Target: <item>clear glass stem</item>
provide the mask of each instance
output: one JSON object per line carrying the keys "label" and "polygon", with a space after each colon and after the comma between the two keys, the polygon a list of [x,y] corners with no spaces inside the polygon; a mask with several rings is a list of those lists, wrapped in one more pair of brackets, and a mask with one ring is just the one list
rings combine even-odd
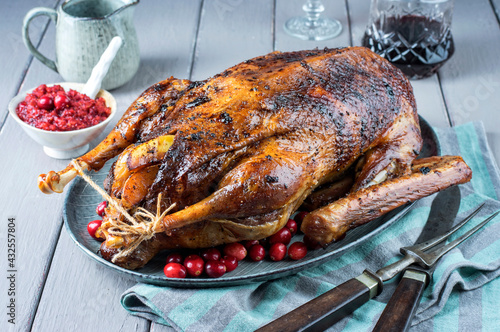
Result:
{"label": "clear glass stem", "polygon": [[321,1],[319,0],[308,0],[306,4],[303,5],[303,10],[305,11],[307,19],[308,19],[308,26],[312,28],[314,28],[318,26],[318,20],[321,14],[325,9]]}
{"label": "clear glass stem", "polygon": [[342,32],[342,24],[337,20],[319,17],[323,11],[324,12],[325,8],[320,0],[308,0],[302,7],[306,15],[301,17],[294,17],[286,21],[284,27],[285,31],[292,36],[305,40],[324,40],[336,37]]}

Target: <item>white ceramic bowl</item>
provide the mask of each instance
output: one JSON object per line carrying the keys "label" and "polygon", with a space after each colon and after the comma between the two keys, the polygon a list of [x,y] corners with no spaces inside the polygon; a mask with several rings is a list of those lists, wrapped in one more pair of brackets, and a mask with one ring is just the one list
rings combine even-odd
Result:
{"label": "white ceramic bowl", "polygon": [[[8,107],[10,114],[25,131],[30,137],[43,146],[44,152],[49,156],[58,159],[68,159],[80,156],[89,150],[89,142],[99,136],[116,113],[116,101],[110,93],[104,90],[100,90],[96,98],[101,97],[105,99],[107,106],[111,108],[111,114],[106,120],[94,126],[78,130],[61,132],[46,131],[29,125],[21,120],[18,116],[16,112],[17,105],[26,98],[27,94],[33,91],[34,89],[21,93],[12,99]],[[65,82],[61,83],[46,84],[47,86],[60,85],[67,91],[72,89],[80,92],[84,85],[83,83],[72,83]]]}

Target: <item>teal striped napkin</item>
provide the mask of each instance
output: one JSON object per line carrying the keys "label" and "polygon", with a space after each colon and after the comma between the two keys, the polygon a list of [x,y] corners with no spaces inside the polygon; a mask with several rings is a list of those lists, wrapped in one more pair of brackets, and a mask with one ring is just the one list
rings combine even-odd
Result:
{"label": "teal striped napkin", "polygon": [[[426,225],[436,194],[418,201],[404,218],[352,251],[334,260],[291,276],[276,280],[233,287],[205,289],[180,289],[139,284],[128,290],[122,296],[121,303],[130,313],[168,326],[177,331],[252,331],[343,282],[358,275],[366,268],[375,270],[400,258],[399,247],[414,244],[423,231],[433,230],[442,233],[450,225]],[[500,216],[496,218],[472,238],[453,250],[439,262],[432,281],[423,296],[421,304],[413,321],[411,331],[489,331],[498,330],[500,323],[500,311],[498,307],[500,292],[500,242]],[[495,161],[487,144],[485,131],[481,123],[471,123],[457,127],[436,130],[442,149],[442,154],[461,155],[474,172],[470,183],[448,190],[459,190],[462,199],[457,217],[458,222],[482,202],[486,202],[486,206],[466,228],[470,228],[485,217],[500,209],[500,177]],[[383,293],[337,323],[330,331],[371,331],[396,286],[398,279],[386,283]]]}

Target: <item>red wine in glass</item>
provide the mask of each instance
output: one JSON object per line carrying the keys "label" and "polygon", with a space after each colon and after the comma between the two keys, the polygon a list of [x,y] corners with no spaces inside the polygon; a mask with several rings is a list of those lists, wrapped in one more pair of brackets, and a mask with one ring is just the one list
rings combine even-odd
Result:
{"label": "red wine in glass", "polygon": [[430,76],[436,72],[454,53],[454,44],[450,29],[442,24],[442,23],[424,16],[410,15],[404,15],[396,17],[386,17],[383,22],[380,19],[369,26],[366,31],[362,41],[363,46],[370,48],[373,51],[381,55],[403,71],[410,78],[417,79]]}

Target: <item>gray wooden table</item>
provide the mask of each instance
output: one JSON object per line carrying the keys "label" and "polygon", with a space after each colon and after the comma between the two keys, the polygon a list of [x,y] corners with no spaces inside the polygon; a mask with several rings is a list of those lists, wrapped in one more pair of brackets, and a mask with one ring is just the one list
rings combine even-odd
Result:
{"label": "gray wooden table", "polygon": [[[22,19],[30,8],[40,6],[55,8],[62,1],[54,0],[0,1],[1,33],[0,61],[2,69],[0,83],[0,184],[1,220],[0,233],[2,274],[0,278],[0,331],[166,331],[167,328],[127,314],[119,302],[121,293],[134,284],[133,280],[126,279],[89,259],[71,240],[63,226],[62,215],[64,195],[44,195],[37,189],[36,178],[41,173],[64,168],[68,161],[51,159],[44,154],[40,146],[29,138],[7,113],[7,104],[19,91],[29,89],[44,83],[59,82],[63,79],[32,57],[24,47],[21,36]],[[113,92],[117,99],[120,115],[147,86],[172,75],[179,78],[204,79],[240,61],[276,50],[280,51],[359,45],[368,17],[369,0],[325,1],[325,15],[339,19],[345,29],[337,38],[322,42],[301,41],[285,34],[282,27],[287,18],[301,14],[302,0],[190,0],[186,1],[164,0],[143,0],[137,7],[134,18],[141,47],[141,66],[133,80]],[[435,126],[446,127],[476,120],[483,120],[496,160],[500,162],[500,31],[499,26],[500,0],[457,0],[454,15],[453,30],[456,46],[455,56],[435,75],[425,80],[412,81],[420,114]],[[7,322],[8,287],[7,272],[7,226],[9,218],[15,219],[16,253],[16,313],[15,326]],[[54,57],[54,25],[41,17],[31,27],[31,37],[43,52]]]}

